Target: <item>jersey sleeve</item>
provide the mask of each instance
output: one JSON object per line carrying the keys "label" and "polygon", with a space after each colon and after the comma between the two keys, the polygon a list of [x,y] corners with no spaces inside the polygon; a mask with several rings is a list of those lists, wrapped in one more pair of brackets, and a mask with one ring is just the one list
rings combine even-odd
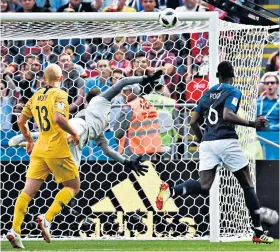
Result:
{"label": "jersey sleeve", "polygon": [[108,146],[108,141],[106,137],[105,137],[103,133],[102,134],[98,136],[95,140],[96,141],[96,145],[99,146],[103,143],[106,143]]}
{"label": "jersey sleeve", "polygon": [[237,111],[242,94],[240,90],[237,89],[232,92],[231,93],[227,99],[226,99],[224,107],[226,108],[230,108],[231,109],[235,112],[237,112]]}
{"label": "jersey sleeve", "polygon": [[23,114],[29,118],[32,118],[33,116],[31,108],[32,110],[32,99],[29,99],[29,100],[25,105],[23,108],[22,113]]}
{"label": "jersey sleeve", "polygon": [[195,113],[196,112],[200,114],[201,114],[201,103],[199,103],[195,109]]}
{"label": "jersey sleeve", "polygon": [[54,112],[57,112],[65,116],[66,116],[69,110],[68,97],[67,93],[61,90],[58,94],[55,99]]}

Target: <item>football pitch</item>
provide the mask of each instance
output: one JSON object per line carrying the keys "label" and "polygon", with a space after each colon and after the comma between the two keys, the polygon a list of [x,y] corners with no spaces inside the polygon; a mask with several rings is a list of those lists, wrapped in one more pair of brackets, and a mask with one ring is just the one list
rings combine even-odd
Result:
{"label": "football pitch", "polygon": [[[70,251],[118,251],[189,251],[279,251],[279,240],[276,240],[273,245],[261,244],[254,244],[251,242],[234,242],[212,243],[208,241],[189,241],[191,240],[184,241],[180,240],[176,241],[162,241],[157,240],[153,241],[129,241],[125,240],[121,241],[110,240],[96,241],[52,241],[49,245],[43,241],[25,241],[24,244],[26,249],[22,251]],[[16,251],[11,248],[9,242],[3,241],[1,243],[1,251]]]}

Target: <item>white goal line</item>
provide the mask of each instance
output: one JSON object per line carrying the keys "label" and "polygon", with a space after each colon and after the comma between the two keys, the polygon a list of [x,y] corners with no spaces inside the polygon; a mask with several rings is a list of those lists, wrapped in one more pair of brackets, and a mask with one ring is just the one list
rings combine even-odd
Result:
{"label": "white goal line", "polygon": [[[96,237],[92,238],[90,237],[86,238],[78,237],[52,237],[53,242],[54,241],[106,241],[180,241],[184,240],[193,241],[199,241],[203,240],[205,241],[209,241],[209,236],[199,237],[173,237],[175,238],[167,237],[156,237],[158,238],[152,237],[144,237],[146,238],[138,237],[109,237],[105,236],[107,237]],[[247,241],[251,241],[252,237],[250,236],[245,236],[240,238],[239,236],[234,236],[232,237],[220,237],[220,242],[236,242]],[[40,241],[43,239],[41,238],[37,238],[25,237],[21,239],[24,241]],[[5,241],[7,241],[6,237],[1,236],[3,237],[0,238],[0,242]]]}

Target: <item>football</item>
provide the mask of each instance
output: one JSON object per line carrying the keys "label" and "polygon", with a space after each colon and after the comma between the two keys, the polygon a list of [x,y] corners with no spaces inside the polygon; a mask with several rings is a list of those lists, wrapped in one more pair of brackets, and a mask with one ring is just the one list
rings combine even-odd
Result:
{"label": "football", "polygon": [[86,238],[87,237],[94,237],[95,229],[95,225],[96,225],[93,220],[92,218],[85,218],[87,219],[83,219],[79,224],[79,233],[80,237]]}
{"label": "football", "polygon": [[169,8],[166,9],[160,13],[159,19],[159,23],[164,27],[167,28],[171,28],[175,27],[178,23],[178,19],[177,15],[173,9]]}

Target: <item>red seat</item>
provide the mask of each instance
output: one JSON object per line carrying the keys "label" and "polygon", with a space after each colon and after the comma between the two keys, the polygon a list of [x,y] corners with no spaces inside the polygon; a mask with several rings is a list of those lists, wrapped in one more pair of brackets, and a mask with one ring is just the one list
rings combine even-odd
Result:
{"label": "red seat", "polygon": [[186,85],[186,101],[190,103],[197,103],[205,92],[208,90],[208,84],[209,86],[208,78],[204,77],[205,78],[200,77],[196,77]]}
{"label": "red seat", "polygon": [[96,70],[86,70],[87,76],[88,78],[93,77],[95,77],[99,75],[99,72]]}
{"label": "red seat", "polygon": [[37,53],[41,51],[41,48],[37,47],[26,47],[25,50],[25,55],[36,53]]}

